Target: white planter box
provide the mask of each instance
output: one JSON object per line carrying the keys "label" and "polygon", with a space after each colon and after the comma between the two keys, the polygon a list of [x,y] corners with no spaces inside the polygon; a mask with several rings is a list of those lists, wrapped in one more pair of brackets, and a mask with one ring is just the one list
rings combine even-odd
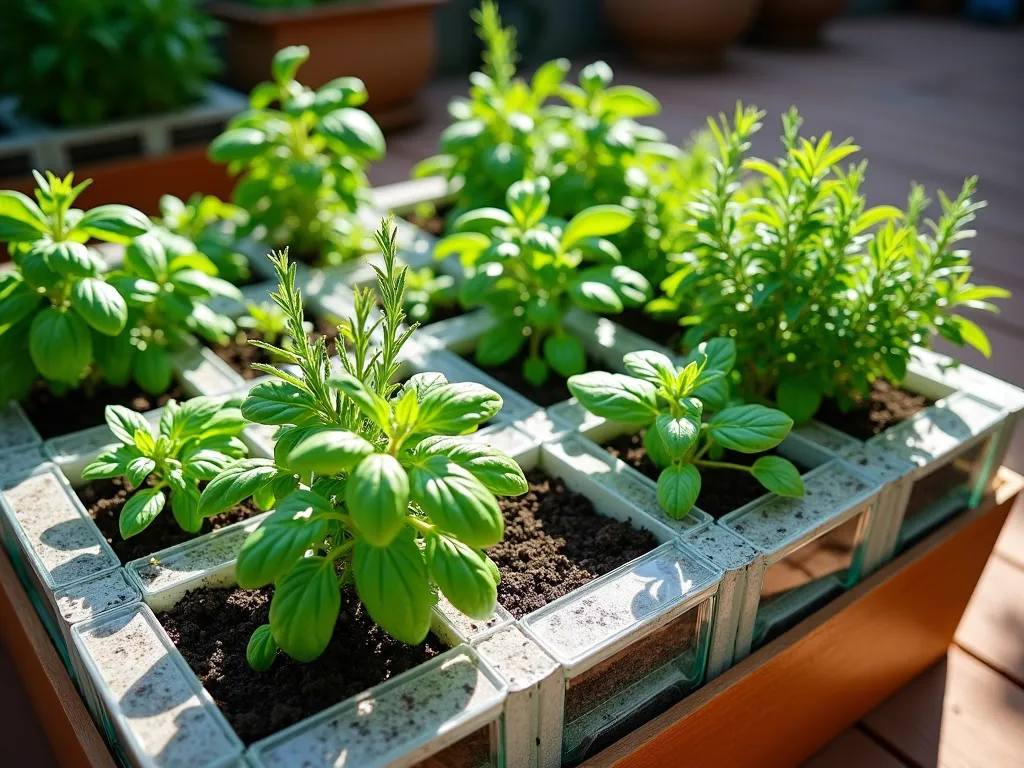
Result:
{"label": "white planter box", "polygon": [[179,136],[184,132],[220,131],[231,117],[249,107],[247,96],[211,82],[207,87],[203,102],[176,112],[91,126],[73,127],[50,127],[19,116],[17,112],[17,100],[12,97],[0,99],[0,120],[12,130],[9,134],[0,138],[0,160],[9,166],[15,164],[24,165],[24,169],[14,175],[28,175],[32,169],[49,170],[62,176],[83,163],[75,160],[76,150],[98,148],[127,139],[136,139],[142,156],[158,156],[165,155],[180,147],[196,143]]}
{"label": "white planter box", "polygon": [[0,478],[19,475],[43,462],[43,441],[17,402],[12,400],[0,409]]}

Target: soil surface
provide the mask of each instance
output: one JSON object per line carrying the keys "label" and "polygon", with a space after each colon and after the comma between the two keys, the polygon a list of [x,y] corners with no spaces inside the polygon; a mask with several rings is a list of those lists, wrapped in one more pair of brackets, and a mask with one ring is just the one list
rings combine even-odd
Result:
{"label": "soil surface", "polygon": [[185,397],[182,387],[175,381],[169,391],[159,396],[153,396],[144,392],[133,382],[124,387],[99,386],[88,394],[84,387],[73,391],[60,398],[51,393],[42,380],[38,380],[33,386],[28,396],[21,404],[32,423],[44,439],[60,436],[105,423],[104,409],[108,404],[121,405],[139,412],[146,412],[165,405],[171,399],[182,401]]}
{"label": "soil surface", "polygon": [[[696,503],[698,507],[717,519],[768,492],[752,475],[738,470],[701,468],[701,490]],[[608,453],[620,459],[652,480],[657,482],[660,471],[649,458],[642,442],[645,430],[638,433],[622,435],[607,442],[603,446]],[[749,466],[762,456],[781,456],[776,449],[757,454],[747,454],[727,450],[720,460]],[[793,461],[802,474],[810,469]]]}
{"label": "soil surface", "polygon": [[905,421],[920,411],[932,405],[934,401],[925,396],[912,393],[902,389],[883,379],[875,379],[870,396],[854,405],[851,409],[844,413],[835,400],[827,399],[823,401],[820,409],[816,415],[817,419],[845,433],[862,440],[867,440],[889,428]]}
{"label": "soil surface", "polygon": [[505,522],[505,540],[486,551],[499,569],[502,578],[498,588],[499,602],[518,619],[604,574],[653,549],[659,543],[653,534],[598,514],[589,500],[567,488],[561,480],[551,478],[540,470],[528,472],[529,490],[524,496],[500,498],[499,502]]}
{"label": "soil surface", "polygon": [[674,322],[656,319],[639,308],[627,308],[621,314],[609,316],[608,319],[626,328],[674,351],[679,352],[684,329]]}
{"label": "soil surface", "polygon": [[[275,359],[267,351],[249,344],[248,340],[263,340],[263,335],[259,332],[240,329],[233,340],[226,345],[220,346],[208,345],[214,352],[245,380],[253,380],[266,374],[251,367],[253,363],[279,364],[283,362]],[[306,317],[314,326],[311,336],[315,339],[322,336],[327,338],[327,350],[329,355],[334,355],[336,351],[337,326],[329,321]],[[276,343],[280,345],[280,338]]]}
{"label": "soil surface", "polygon": [[126,540],[120,538],[119,519],[121,511],[130,496],[125,479],[119,478],[94,481],[76,491],[79,498],[109,544],[123,563],[143,557],[198,536],[259,514],[261,510],[248,500],[221,514],[205,519],[201,531],[196,534],[190,534],[181,529],[172,513],[169,500],[165,508],[149,526],[140,533]]}
{"label": "soil surface", "polygon": [[[546,382],[538,387],[526,381],[522,374],[522,366],[528,355],[525,350],[511,360],[499,366],[493,367],[480,366],[475,359],[475,354],[472,353],[462,356],[469,362],[479,367],[493,377],[510,388],[526,397],[538,406],[547,407],[564,401],[572,397],[565,379],[552,370]],[[588,356],[586,360],[586,371],[605,369],[600,363]]]}
{"label": "soil surface", "polygon": [[334,634],[324,654],[311,664],[297,662],[280,653],[268,672],[255,672],[246,661],[246,648],[253,630],[268,622],[273,587],[250,591],[235,588],[195,590],[186,595],[173,609],[157,616],[170,637],[242,740],[249,744],[429,660],[447,649],[433,634],[420,646],[409,646],[392,639],[370,620],[351,586],[342,589],[342,604]]}

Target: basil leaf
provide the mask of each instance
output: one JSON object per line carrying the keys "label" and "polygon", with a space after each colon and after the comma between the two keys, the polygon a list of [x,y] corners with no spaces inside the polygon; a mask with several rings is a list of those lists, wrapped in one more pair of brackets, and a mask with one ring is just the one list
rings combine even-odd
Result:
{"label": "basil leaf", "polygon": [[278,647],[269,624],[265,624],[257,628],[251,636],[246,649],[246,657],[249,664],[256,672],[263,672],[269,670],[275,659],[278,651]]}
{"label": "basil leaf", "polygon": [[353,567],[357,591],[371,618],[390,635],[401,642],[414,645],[423,642],[430,630],[432,597],[423,556],[413,537],[403,535],[395,538],[388,547],[374,547],[362,539],[357,540],[354,550]]}
{"label": "basil leaf", "polygon": [[89,481],[112,478],[122,476],[127,472],[128,463],[139,456],[138,452],[132,447],[121,445],[114,450],[103,452],[98,456],[83,470],[82,475],[83,480]]}
{"label": "basil leaf", "polygon": [[804,486],[799,470],[789,461],[779,456],[763,456],[756,460],[751,469],[753,476],[767,489],[779,495],[789,497],[800,497],[804,495]]}
{"label": "basil leaf", "polygon": [[379,395],[371,390],[360,380],[346,373],[339,373],[332,376],[328,381],[329,386],[341,391],[353,401],[364,416],[370,419],[381,429],[386,430],[390,429],[390,408],[387,402]]}
{"label": "basil leaf", "polygon": [[727,408],[714,416],[710,422],[709,435],[717,443],[725,448],[745,453],[759,453],[776,446],[786,437],[793,425],[793,420],[780,411],[756,404]]}
{"label": "basil leaf", "polygon": [[71,295],[71,304],[87,323],[100,333],[109,336],[115,336],[123,330],[127,321],[127,305],[119,293],[111,286],[96,278],[87,278],[74,283]]}
{"label": "basil leaf", "polygon": [[322,544],[329,531],[330,519],[324,516],[334,512],[333,506],[321,495],[311,491],[297,490],[279,501],[276,511],[264,520],[246,539],[239,553],[236,568],[236,578],[239,586],[245,589],[255,589],[275,581],[303,557],[306,551]]}
{"label": "basil leaf", "polygon": [[415,374],[406,381],[402,389],[403,392],[411,390],[415,392],[418,403],[422,403],[423,399],[432,391],[448,383],[447,379],[443,374],[435,372],[427,372],[423,373]]}
{"label": "basil leaf", "polygon": [[[17,224],[27,225],[28,240],[38,239],[38,235],[47,233],[50,229],[50,222],[34,200],[21,192],[10,190],[1,190],[0,195],[0,231],[4,231],[7,226]],[[23,241],[18,238],[6,236],[0,239],[7,241]]]}
{"label": "basil leaf", "polygon": [[636,86],[624,85],[609,87],[604,95],[606,108],[618,115],[634,118],[657,115],[661,109],[660,104],[656,98],[648,92]]}
{"label": "basil leaf", "polygon": [[[456,218],[452,225],[453,231],[457,233],[480,233],[487,234],[497,227],[511,227],[515,222],[512,216],[505,210],[493,207],[482,207],[467,212]],[[490,244],[490,238],[482,247],[486,249]],[[478,239],[474,240],[478,243],[484,242]],[[471,242],[469,241],[457,241],[461,242]],[[448,239],[444,238],[441,242]]]}
{"label": "basil leaf", "polygon": [[149,422],[139,413],[123,406],[117,405],[107,405],[104,412],[106,423],[116,439],[125,444],[134,445],[134,436],[138,430],[149,431]]}
{"label": "basil leaf", "polygon": [[517,323],[501,323],[490,329],[482,335],[477,343],[475,354],[475,359],[478,364],[484,367],[495,367],[511,360],[520,352],[526,341],[522,326]]}
{"label": "basil leaf", "polygon": [[156,467],[156,462],[152,459],[146,456],[140,456],[132,459],[127,465],[125,475],[132,487],[139,487],[142,483]]}
{"label": "basil leaf", "polygon": [[658,413],[656,387],[649,382],[624,375],[604,372],[592,372],[570,378],[567,386],[575,398],[589,411],[600,417],[616,421],[644,424],[651,423]]}
{"label": "basil leaf", "polygon": [[166,349],[150,342],[144,349],[140,349],[134,357],[133,366],[133,376],[135,380],[144,391],[152,395],[158,395],[169,390],[173,377],[173,367],[171,359]]}
{"label": "basil leaf", "polygon": [[341,429],[332,429],[315,432],[302,438],[285,456],[283,463],[291,469],[301,475],[312,473],[320,475],[331,475],[351,471],[365,457],[374,452],[374,446],[358,435],[350,431]]}
{"label": "basil leaf", "polygon": [[156,235],[152,233],[135,239],[126,247],[124,255],[124,266],[129,275],[157,284],[167,276],[168,266],[165,249]]}
{"label": "basil leaf", "polygon": [[69,241],[60,241],[53,244],[45,253],[45,257],[50,268],[64,277],[90,277],[93,273],[93,263],[86,246],[80,243]]}
{"label": "basil leaf", "polygon": [[373,453],[362,460],[347,479],[345,490],[346,506],[362,538],[375,547],[387,547],[403,528],[408,511],[410,490],[408,475],[397,459],[389,454]]}
{"label": "basil leaf", "polygon": [[506,207],[511,213],[521,230],[529,230],[541,221],[547,213],[550,202],[548,195],[549,187],[549,180],[543,177],[533,179],[517,181],[509,187],[506,196]]}
{"label": "basil leaf", "polygon": [[657,429],[652,427],[647,429],[644,435],[643,442],[644,447],[647,452],[648,457],[657,468],[662,469],[668,466],[672,463],[672,458],[669,454],[665,445]]}
{"label": "basil leaf", "polygon": [[123,205],[109,204],[95,207],[84,213],[76,225],[75,230],[83,232],[97,239],[118,242],[125,242],[129,239],[138,237],[151,230],[151,223],[148,217],[136,209]]}
{"label": "basil leaf", "polygon": [[503,536],[504,524],[500,510],[492,493],[467,470],[441,456],[435,456],[413,467],[409,473],[411,497],[428,517],[442,529],[473,547],[484,548],[498,543]]}
{"label": "basil leaf", "polygon": [[121,511],[119,519],[119,530],[123,539],[127,539],[141,532],[151,524],[164,507],[165,503],[165,496],[163,492],[157,489],[145,489],[137,492],[127,501]]}
{"label": "basil leaf", "polygon": [[549,336],[544,340],[543,349],[544,358],[557,373],[564,378],[583,373],[586,369],[585,351],[579,340],[574,337],[564,333],[557,333]]}
{"label": "basil leaf", "polygon": [[571,219],[566,227],[561,239],[563,249],[568,250],[575,246],[580,240],[590,237],[601,237],[616,234],[628,228],[634,220],[634,215],[624,207],[617,205],[597,205],[583,210]]}
{"label": "basil leaf", "polygon": [[822,401],[822,391],[810,378],[798,377],[783,377],[776,390],[776,398],[779,409],[792,418],[795,423],[803,423],[809,420],[818,410]]}
{"label": "basil leaf", "polygon": [[241,406],[241,414],[250,421],[268,425],[306,424],[315,418],[316,402],[312,394],[288,382],[274,380],[259,384],[251,389]]}
{"label": "basil leaf", "polygon": [[661,353],[653,351],[638,351],[625,354],[623,361],[627,371],[634,376],[656,385],[663,384],[670,387],[676,375],[676,366],[669,357]]}
{"label": "basil leaf", "polygon": [[622,300],[613,288],[602,282],[585,280],[575,283],[571,286],[568,293],[573,302],[581,308],[599,314],[617,314],[622,312],[623,308]]}
{"label": "basil leaf", "polygon": [[186,480],[180,470],[173,470],[167,474],[167,478],[173,490],[171,497],[171,507],[173,515],[179,526],[185,531],[191,533],[197,533],[201,530],[203,518],[199,515],[198,508],[201,494],[195,484]]}
{"label": "basil leaf", "polygon": [[260,156],[272,143],[264,131],[248,127],[230,129],[219,135],[209,144],[208,154],[211,160],[216,163],[227,163],[237,161],[246,161]]}
{"label": "basil leaf", "polygon": [[679,460],[683,458],[694,444],[699,436],[701,425],[701,413],[699,408],[688,412],[678,418],[668,414],[659,414],[655,419],[656,430],[664,446],[665,450],[672,460]]}
{"label": "basil leaf", "polygon": [[18,284],[15,288],[0,299],[0,328],[12,325],[25,318],[41,304],[43,297],[29,288],[24,281],[19,280]]}
{"label": "basil leaf", "polygon": [[43,377],[61,383],[76,384],[84,373],[92,360],[92,340],[88,325],[76,313],[48,307],[38,313],[33,319],[29,333],[29,352],[33,363]]}
{"label": "basil leaf", "polygon": [[349,152],[373,161],[379,160],[385,154],[385,139],[379,127],[372,117],[363,110],[347,107],[332,111],[322,118],[318,127],[319,132],[341,142]]}
{"label": "basil leaf", "polygon": [[276,478],[278,471],[271,460],[253,458],[242,460],[224,470],[207,485],[202,494],[199,507],[199,514],[205,518],[227,510],[251,496],[259,489]]}
{"label": "basil leaf", "polygon": [[491,617],[497,603],[497,588],[484,557],[460,541],[442,534],[427,537],[425,550],[426,560],[431,577],[454,607],[471,618],[484,621]]}
{"label": "basil leaf", "polygon": [[501,409],[503,401],[500,395],[481,384],[469,382],[454,384],[446,384],[432,390],[422,401],[416,424],[417,431],[445,434],[461,434],[495,416]]}
{"label": "basil leaf", "polygon": [[484,443],[460,437],[436,436],[424,439],[416,447],[415,452],[416,456],[442,456],[470,473],[489,491],[497,495],[516,496],[523,494],[528,490],[528,484],[521,468],[512,458]]}
{"label": "basil leaf", "polygon": [[731,339],[718,337],[702,342],[692,349],[685,359],[686,364],[707,358],[706,368],[712,369],[728,373],[735,367],[737,353],[735,341]]}
{"label": "basil leaf", "polygon": [[289,656],[301,662],[311,662],[323,653],[331,639],[340,609],[340,590],[332,561],[320,556],[312,556],[301,560],[276,582],[270,610],[270,624],[275,642]]}
{"label": "basil leaf", "polygon": [[701,478],[699,472],[693,464],[687,464],[680,466],[668,466],[660,473],[657,483],[657,496],[659,503],[666,513],[676,519],[682,519],[688,513],[695,503],[700,492],[701,486]]}

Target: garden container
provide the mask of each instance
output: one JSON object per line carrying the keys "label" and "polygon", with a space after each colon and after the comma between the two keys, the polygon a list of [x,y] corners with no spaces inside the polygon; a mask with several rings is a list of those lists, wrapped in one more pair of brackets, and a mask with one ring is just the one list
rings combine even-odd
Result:
{"label": "garden container", "polygon": [[30,468],[43,461],[42,447],[43,441],[17,402],[11,401],[0,409],[0,478],[21,473],[26,469]]}
{"label": "garden container", "polygon": [[434,20],[435,8],[445,0],[376,0],[360,3],[330,2],[307,7],[280,9],[257,8],[250,4],[231,0],[217,0],[208,4],[207,10],[227,27],[226,52],[228,81],[235,87],[246,92],[267,79],[274,53],[289,45],[306,45],[310,50],[310,59],[303,67],[303,83],[315,89],[340,76],[355,76],[363,80],[371,97],[366,107],[383,129],[392,129],[418,120],[420,111],[415,100],[420,89],[429,82],[436,58]]}
{"label": "garden container", "polygon": [[751,30],[751,38],[760,43],[789,46],[807,46],[817,44],[821,39],[822,31],[827,23],[842,13],[845,4],[844,0],[763,0]]}

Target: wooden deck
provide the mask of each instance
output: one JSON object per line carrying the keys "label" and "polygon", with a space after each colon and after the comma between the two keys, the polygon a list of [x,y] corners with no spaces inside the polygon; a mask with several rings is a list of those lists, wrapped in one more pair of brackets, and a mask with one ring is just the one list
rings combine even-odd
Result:
{"label": "wooden deck", "polygon": [[[878,18],[842,21],[831,30],[826,47],[810,52],[783,52],[753,49],[737,50],[724,72],[688,77],[646,72],[611,58],[620,83],[635,83],[657,94],[665,110],[655,122],[677,142],[699,127],[708,114],[730,109],[738,98],[770,111],[755,149],[767,155],[775,152],[780,113],[793,103],[801,107],[807,130],[853,136],[871,161],[865,187],[873,203],[903,203],[911,179],[955,193],[965,175],[980,174],[980,193],[990,204],[976,222],[980,233],[973,245],[978,280],[1006,286],[1017,293],[998,316],[977,317],[991,337],[995,358],[987,361],[971,351],[962,354],[964,361],[1024,386],[1024,159],[1024,29],[1000,30],[926,19]],[[1024,765],[1024,510],[1020,505],[1011,516],[946,659],[836,739],[807,764],[814,768],[928,766],[999,768]],[[427,92],[428,119],[415,130],[389,138],[388,158],[370,174],[376,184],[405,179],[411,164],[436,151],[436,136],[447,123],[444,107],[449,97],[466,90],[463,79],[434,83]],[[53,765],[6,655],[0,647],[0,691],[7,716],[0,721],[0,735],[12,765]],[[1024,473],[1024,430],[1012,446],[1007,464]]]}

